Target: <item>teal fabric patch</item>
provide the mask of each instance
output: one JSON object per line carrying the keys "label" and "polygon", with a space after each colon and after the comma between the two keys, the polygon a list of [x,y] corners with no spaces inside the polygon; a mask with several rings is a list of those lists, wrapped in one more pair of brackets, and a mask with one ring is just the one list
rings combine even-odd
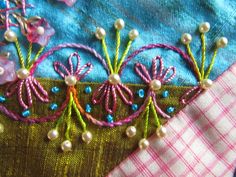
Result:
{"label": "teal fabric patch", "polygon": [[[122,32],[122,40],[121,44],[124,48],[126,44],[129,30],[135,28],[139,30],[140,36],[134,43],[131,49],[130,53],[145,45],[152,43],[164,43],[177,46],[185,50],[179,39],[182,33],[187,32],[191,33],[193,37],[193,41],[191,44],[193,52],[198,60],[201,58],[200,38],[197,29],[200,22],[207,21],[211,24],[211,30],[206,34],[207,42],[207,62],[213,54],[212,47],[216,39],[222,36],[226,36],[229,40],[229,45],[225,48],[219,51],[214,68],[210,76],[211,79],[215,79],[231,65],[236,61],[236,6],[236,2],[228,0],[222,1],[214,1],[210,0],[202,1],[188,1],[182,0],[178,1],[170,0],[146,0],[148,1],[134,0],[130,1],[124,0],[103,0],[83,1],[79,0],[71,9],[62,3],[52,0],[45,0],[41,1],[33,0],[28,0],[29,3],[35,5],[35,9],[27,9],[27,17],[38,15],[46,18],[50,24],[55,28],[56,33],[45,50],[47,50],[59,44],[68,42],[81,43],[93,47],[101,54],[103,54],[100,42],[94,36],[95,27],[102,26],[107,32],[107,38],[110,56],[115,54],[115,31],[113,27],[114,21],[118,18],[123,18],[126,23],[126,27]],[[121,78],[124,83],[143,83],[134,71],[134,63],[139,61],[146,65],[151,66],[151,61],[154,56],[161,55],[164,59],[166,67],[173,65],[177,67],[177,75],[171,84],[180,85],[191,85],[196,84],[196,79],[186,63],[174,52],[161,49],[151,51],[147,51],[137,56],[128,66],[125,70]],[[55,60],[59,60],[65,63],[70,53],[76,50],[64,49],[61,51],[57,52],[42,63],[38,68],[36,73],[36,77],[60,79],[53,69],[52,65]],[[101,82],[107,79],[107,74],[102,68],[101,64],[88,55],[80,52],[83,63],[92,62],[95,66],[90,75],[86,77],[85,81]],[[1,47],[1,51],[7,50],[12,52],[12,59],[18,61],[16,57],[16,51],[13,46]],[[23,41],[23,36],[18,40],[27,48],[27,43]],[[5,31],[1,29],[1,37]]]}

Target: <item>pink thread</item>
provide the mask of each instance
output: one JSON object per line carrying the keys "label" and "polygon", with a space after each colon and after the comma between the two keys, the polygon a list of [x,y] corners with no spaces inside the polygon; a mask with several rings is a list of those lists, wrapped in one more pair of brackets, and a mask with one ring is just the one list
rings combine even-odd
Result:
{"label": "pink thread", "polygon": [[[176,68],[172,66],[170,66],[165,72],[161,78],[163,84],[170,82],[176,75]],[[172,71],[172,73],[169,77],[169,78],[166,79],[167,76],[170,71]]]}
{"label": "pink thread", "polygon": [[[9,11],[12,11],[17,10],[23,8],[23,6],[19,5],[18,6],[10,8],[9,6],[9,8],[1,9],[0,8],[0,13],[5,13]],[[25,6],[27,9],[27,7],[31,8],[34,7],[34,6],[30,4],[26,4]]]}
{"label": "pink thread", "polygon": [[[9,27],[9,11],[6,11],[5,21],[6,20],[5,22],[6,28],[8,31]],[[9,0],[6,0],[6,4],[7,10],[9,8],[10,4],[9,5]]]}
{"label": "pink thread", "polygon": [[23,14],[25,17],[26,11],[26,5],[25,0],[20,1],[22,2],[22,8]]}
{"label": "pink thread", "polygon": [[[160,56],[157,56],[153,59],[152,64],[152,74],[154,79],[160,79],[160,78],[162,75],[162,73],[164,69],[163,62]],[[157,71],[157,59],[159,62],[159,74]]]}
{"label": "pink thread", "polygon": [[[180,99],[180,102],[183,104],[187,104],[194,100],[203,90],[200,85],[196,85],[198,86],[195,86],[187,91]],[[192,94],[194,95],[190,98],[187,96],[191,95]],[[197,91],[196,92],[196,93],[193,92]]]}
{"label": "pink thread", "polygon": [[[128,87],[121,83],[120,83],[116,85],[115,84],[116,89],[118,92],[123,102],[128,105],[131,105],[133,101],[133,94],[132,92]],[[123,90],[125,92],[128,97],[129,98],[126,98],[122,91]]]}

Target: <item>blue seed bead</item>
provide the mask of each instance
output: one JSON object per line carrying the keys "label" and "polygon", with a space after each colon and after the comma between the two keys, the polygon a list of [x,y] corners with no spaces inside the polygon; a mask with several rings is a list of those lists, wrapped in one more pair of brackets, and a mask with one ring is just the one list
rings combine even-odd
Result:
{"label": "blue seed bead", "polygon": [[143,89],[139,89],[137,92],[137,93],[140,98],[144,98],[145,94],[145,91]]}
{"label": "blue seed bead", "polygon": [[91,113],[92,108],[91,108],[90,104],[86,104],[86,108],[85,108],[87,113]]}
{"label": "blue seed bead", "polygon": [[137,111],[138,109],[138,105],[136,104],[132,104],[132,106],[131,106],[133,111]]}
{"label": "blue seed bead", "polygon": [[58,109],[58,105],[56,103],[52,103],[50,106],[50,109],[54,111]]}
{"label": "blue seed bead", "polygon": [[166,90],[162,92],[162,97],[165,98],[169,97],[169,91]]}
{"label": "blue seed bead", "polygon": [[86,94],[88,94],[92,92],[92,88],[90,86],[86,86],[84,91],[85,91]]}
{"label": "blue seed bead", "polygon": [[25,117],[26,117],[30,116],[31,112],[30,114],[30,110],[26,109],[28,110],[24,110],[22,113],[22,116]]}
{"label": "blue seed bead", "polygon": [[4,103],[6,100],[7,99],[3,96],[0,96],[0,103]]}
{"label": "blue seed bead", "polygon": [[59,88],[55,86],[56,87],[52,87],[51,90],[52,92],[56,94],[57,93],[61,90]]}
{"label": "blue seed bead", "polygon": [[109,114],[107,116],[107,122],[109,123],[113,123],[113,116]]}
{"label": "blue seed bead", "polygon": [[0,7],[1,9],[5,9],[6,7],[6,2],[4,0],[0,2]]}
{"label": "blue seed bead", "polygon": [[175,110],[175,108],[171,106],[167,108],[167,113],[173,113]]}

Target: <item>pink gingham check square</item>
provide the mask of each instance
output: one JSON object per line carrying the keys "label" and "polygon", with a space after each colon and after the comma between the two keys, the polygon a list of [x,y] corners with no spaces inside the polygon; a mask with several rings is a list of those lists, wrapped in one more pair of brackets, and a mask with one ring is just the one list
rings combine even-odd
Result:
{"label": "pink gingham check square", "polygon": [[111,177],[123,177],[127,176],[132,177],[149,177],[154,176],[156,177],[163,176],[173,177],[171,176],[196,177],[200,176],[203,177],[210,176],[225,177],[232,177],[234,170],[236,167],[236,64],[234,64],[222,75],[215,81],[212,87],[187,106],[166,125],[169,134],[164,139],[157,139],[155,135],[149,138],[150,142],[150,147],[146,150],[137,150],[113,170],[108,176]]}

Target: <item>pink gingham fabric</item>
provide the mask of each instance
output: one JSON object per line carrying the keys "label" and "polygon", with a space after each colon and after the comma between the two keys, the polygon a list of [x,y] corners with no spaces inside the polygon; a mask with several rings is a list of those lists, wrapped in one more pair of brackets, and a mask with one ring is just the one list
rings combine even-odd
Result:
{"label": "pink gingham fabric", "polygon": [[165,176],[172,177],[176,176],[191,177],[209,177],[213,176],[222,177],[232,177],[236,166],[236,63],[222,75],[215,81],[213,86],[188,105],[170,121],[166,126],[168,133],[166,137],[162,139],[157,139],[155,135],[149,138],[150,146],[147,150],[137,150],[113,170],[108,176],[111,177],[153,177]]}

